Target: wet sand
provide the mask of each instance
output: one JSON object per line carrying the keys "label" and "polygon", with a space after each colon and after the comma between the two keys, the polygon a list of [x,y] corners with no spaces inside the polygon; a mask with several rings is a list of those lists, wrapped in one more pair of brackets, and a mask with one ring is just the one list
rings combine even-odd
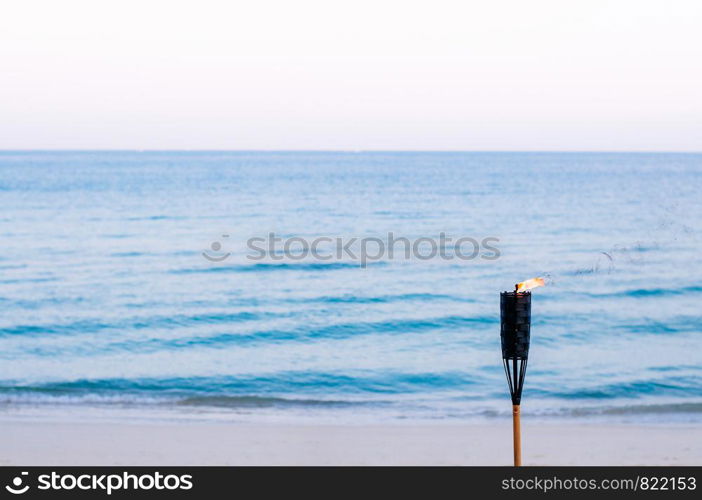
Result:
{"label": "wet sand", "polygon": [[[493,423],[391,424],[362,426],[342,425],[212,423],[198,422],[132,423],[23,421],[10,419],[0,420],[0,464],[5,465],[511,465],[511,421],[498,419]],[[702,465],[702,430],[696,425],[644,425],[523,422],[523,465]]]}

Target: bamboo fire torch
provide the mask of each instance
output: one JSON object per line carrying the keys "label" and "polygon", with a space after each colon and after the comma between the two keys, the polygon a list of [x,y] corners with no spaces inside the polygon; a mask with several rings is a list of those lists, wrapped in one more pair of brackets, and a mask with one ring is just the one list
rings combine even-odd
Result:
{"label": "bamboo fire torch", "polygon": [[531,289],[546,284],[542,278],[535,278],[518,284],[513,292],[502,292],[500,297],[501,315],[501,340],[503,363],[508,382],[512,402],[514,465],[521,466],[521,443],[520,404],[527,364],[530,339],[531,309]]}

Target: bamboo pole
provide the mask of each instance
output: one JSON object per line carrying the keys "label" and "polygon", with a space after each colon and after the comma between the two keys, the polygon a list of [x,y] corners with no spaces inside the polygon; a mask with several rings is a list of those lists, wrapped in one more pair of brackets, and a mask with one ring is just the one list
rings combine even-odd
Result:
{"label": "bamboo pole", "polygon": [[521,466],[521,438],[520,415],[520,405],[513,405],[513,433],[514,455],[514,466]]}

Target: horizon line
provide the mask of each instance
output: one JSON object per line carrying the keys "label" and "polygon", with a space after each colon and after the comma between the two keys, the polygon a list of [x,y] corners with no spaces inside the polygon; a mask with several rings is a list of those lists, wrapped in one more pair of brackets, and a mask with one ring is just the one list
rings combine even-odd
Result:
{"label": "horizon line", "polygon": [[347,153],[351,154],[372,153],[537,153],[561,153],[624,154],[702,154],[702,150],[648,150],[626,149],[598,149],[594,150],[566,149],[562,150],[554,149],[533,150],[511,149],[498,150],[484,149],[349,149],[345,148],[335,149],[233,149],[207,148],[169,149],[157,148],[0,148],[0,153],[78,152],[119,152],[142,153],[162,152],[205,153],[209,152],[236,153]]}

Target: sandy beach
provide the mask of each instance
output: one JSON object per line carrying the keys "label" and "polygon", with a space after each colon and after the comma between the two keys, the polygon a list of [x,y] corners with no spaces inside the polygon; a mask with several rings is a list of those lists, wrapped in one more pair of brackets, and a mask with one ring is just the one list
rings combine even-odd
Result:
{"label": "sandy beach", "polygon": [[[62,422],[3,420],[0,438],[0,465],[511,465],[511,425],[508,420],[469,424],[389,424],[365,426],[290,424],[244,424],[189,422],[148,423]],[[647,425],[525,422],[523,426],[523,447],[524,465],[698,465],[702,464],[701,429],[695,425]]]}

